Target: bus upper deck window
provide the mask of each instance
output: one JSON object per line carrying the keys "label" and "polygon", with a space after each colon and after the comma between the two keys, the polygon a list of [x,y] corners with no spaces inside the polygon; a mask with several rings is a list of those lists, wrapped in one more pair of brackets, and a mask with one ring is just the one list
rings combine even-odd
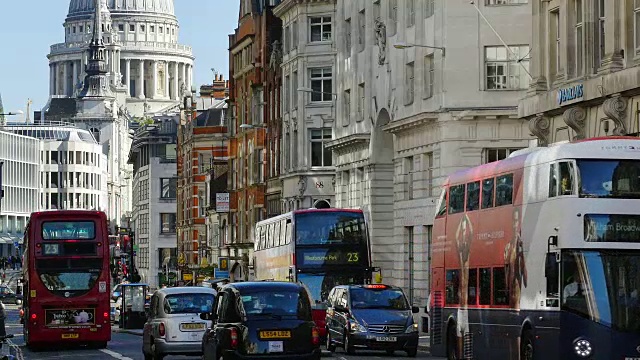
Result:
{"label": "bus upper deck window", "polygon": [[574,177],[574,168],[573,163],[569,162],[559,162],[559,174],[560,184],[559,182],[560,189],[559,196],[566,195],[571,195],[575,194],[574,189],[574,182],[575,184]]}

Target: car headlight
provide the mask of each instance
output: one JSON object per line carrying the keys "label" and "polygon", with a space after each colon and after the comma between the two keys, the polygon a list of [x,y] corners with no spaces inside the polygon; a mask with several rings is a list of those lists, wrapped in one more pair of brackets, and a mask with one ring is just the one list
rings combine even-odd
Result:
{"label": "car headlight", "polygon": [[349,328],[351,332],[365,332],[367,331],[365,327],[358,323],[357,320],[350,320],[349,323]]}
{"label": "car headlight", "polygon": [[591,343],[588,340],[584,339],[579,339],[574,342],[574,350],[577,355],[583,358],[587,358],[591,355],[593,351]]}
{"label": "car headlight", "polygon": [[416,323],[414,323],[412,324],[406,328],[405,333],[411,333],[418,332],[418,324]]}

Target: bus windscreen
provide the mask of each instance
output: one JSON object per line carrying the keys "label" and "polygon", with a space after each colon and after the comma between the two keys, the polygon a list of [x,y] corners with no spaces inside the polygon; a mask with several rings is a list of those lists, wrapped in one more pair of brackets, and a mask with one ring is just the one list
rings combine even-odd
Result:
{"label": "bus windscreen", "polygon": [[297,214],[295,223],[296,243],[299,245],[315,245],[334,244],[365,245],[367,241],[366,234],[366,226],[364,217],[362,213],[352,212],[315,212],[307,213]]}
{"label": "bus windscreen", "polygon": [[91,240],[95,239],[95,223],[92,221],[47,221],[42,224],[42,240]]}

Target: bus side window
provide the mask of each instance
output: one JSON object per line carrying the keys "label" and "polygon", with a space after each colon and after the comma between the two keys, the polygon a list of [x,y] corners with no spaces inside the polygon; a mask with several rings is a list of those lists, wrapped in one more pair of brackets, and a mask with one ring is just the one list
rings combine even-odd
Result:
{"label": "bus side window", "polygon": [[449,190],[449,214],[454,214],[459,213],[464,211],[464,207],[465,185],[463,184],[461,185],[451,186]]}
{"label": "bus side window", "polygon": [[479,181],[470,183],[466,185],[467,192],[466,211],[473,211],[478,210],[480,206],[479,201],[480,203],[480,182]]}
{"label": "bus side window", "polygon": [[446,304],[459,304],[459,293],[460,283],[459,270],[447,270],[446,275],[446,294],[445,298]]}
{"label": "bus side window", "polygon": [[479,275],[479,305],[491,305],[491,268],[481,268]]}
{"label": "bus side window", "polygon": [[261,250],[266,248],[267,238],[267,227],[264,225],[260,227],[263,229],[260,232],[261,239],[260,237]]}
{"label": "bus side window", "polygon": [[556,170],[557,168],[556,164],[552,164],[550,165],[549,186],[549,198],[556,197],[557,195],[558,183],[557,178],[557,174]]}
{"label": "bus side window", "polygon": [[508,205],[512,204],[513,196],[513,174],[509,174],[507,175],[499,176],[496,180],[496,207],[501,206]]}
{"label": "bus side window", "polygon": [[274,225],[274,236],[273,243],[272,247],[276,247],[279,246],[280,230],[280,222],[275,222]]}
{"label": "bus side window", "polygon": [[468,287],[467,292],[468,296],[467,303],[469,305],[477,305],[477,279],[478,269],[469,269],[468,280]]}
{"label": "bus side window", "polygon": [[286,244],[286,222],[284,219],[280,221],[280,227],[281,229],[280,234],[279,245],[281,245],[281,246]]}
{"label": "bus side window", "polygon": [[285,236],[286,244],[290,244],[291,243],[292,233],[292,225],[291,220],[287,220],[286,223],[286,231]]}
{"label": "bus side window", "polygon": [[560,196],[565,195],[574,195],[574,173],[573,164],[569,162],[560,162],[558,168],[559,168],[560,182]]}
{"label": "bus side window", "polygon": [[267,243],[267,248],[272,248],[273,246],[274,233],[275,227],[273,223],[266,225],[268,226]]}
{"label": "bus side window", "polygon": [[445,188],[442,192],[439,201],[439,207],[436,216],[437,217],[445,216],[446,215],[447,207],[447,200],[446,196],[447,192],[447,188]]}
{"label": "bus side window", "polygon": [[493,291],[494,305],[509,305],[509,301],[508,290],[506,282],[505,269],[503,266],[498,268],[493,268]]}
{"label": "bus side window", "polygon": [[494,178],[492,178],[483,180],[482,185],[482,209],[490,208],[494,207]]}

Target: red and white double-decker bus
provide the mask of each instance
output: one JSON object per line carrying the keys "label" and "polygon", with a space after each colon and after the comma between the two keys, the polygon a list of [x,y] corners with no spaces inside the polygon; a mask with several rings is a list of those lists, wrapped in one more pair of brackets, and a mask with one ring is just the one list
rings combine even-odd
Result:
{"label": "red and white double-decker bus", "polygon": [[323,338],[326,333],[325,319],[326,315],[326,301],[329,293],[334,286],[348,284],[362,284],[370,282],[373,270],[371,266],[370,244],[364,215],[361,210],[332,208],[299,210],[264,220],[256,224],[254,239],[254,267],[256,280],[292,281],[302,283],[308,290],[313,301],[313,317]]}
{"label": "red and white double-decker bus", "polygon": [[640,138],[610,137],[592,139],[518,151],[507,159],[454,173],[445,182],[434,223],[434,239],[431,252],[431,353],[436,356],[446,356],[450,359],[591,359],[639,359],[640,350]]}
{"label": "red and white double-decker bus", "polygon": [[24,262],[23,271],[24,293],[24,331],[25,341],[28,347],[48,346],[67,343],[86,344],[99,348],[105,348],[111,339],[110,302],[109,242],[106,215],[101,211],[63,210],[59,211],[36,212],[32,214],[24,234]]}

